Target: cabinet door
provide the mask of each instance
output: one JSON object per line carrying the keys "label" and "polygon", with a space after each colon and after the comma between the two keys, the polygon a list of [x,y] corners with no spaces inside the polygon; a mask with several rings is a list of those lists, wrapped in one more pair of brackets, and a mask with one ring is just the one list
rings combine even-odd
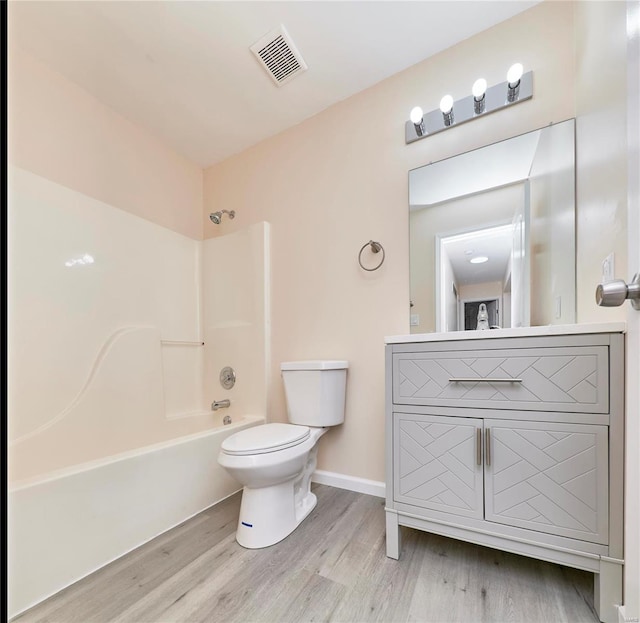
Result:
{"label": "cabinet door", "polygon": [[399,502],[469,517],[483,518],[482,440],[482,419],[394,413],[394,499]]}
{"label": "cabinet door", "polygon": [[606,426],[530,422],[514,422],[486,419],[485,424],[485,437],[490,439],[490,450],[485,458],[485,520],[603,544],[608,542],[608,430]]}

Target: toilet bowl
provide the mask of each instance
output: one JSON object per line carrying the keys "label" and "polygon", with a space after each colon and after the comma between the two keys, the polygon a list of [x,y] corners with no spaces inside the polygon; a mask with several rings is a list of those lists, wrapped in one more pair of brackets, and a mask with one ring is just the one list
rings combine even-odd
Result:
{"label": "toilet bowl", "polygon": [[318,498],[310,491],[311,477],[316,468],[317,442],[330,426],[341,424],[344,420],[347,361],[317,361],[289,362],[281,364],[290,423],[270,423],[244,430],[230,436],[223,442],[218,461],[243,487],[243,491],[236,539],[241,546],[253,549],[273,545],[291,534],[316,506]]}

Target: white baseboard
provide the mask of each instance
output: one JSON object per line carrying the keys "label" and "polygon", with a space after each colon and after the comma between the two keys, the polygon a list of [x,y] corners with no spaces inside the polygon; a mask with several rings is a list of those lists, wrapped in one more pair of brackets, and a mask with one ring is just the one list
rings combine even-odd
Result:
{"label": "white baseboard", "polygon": [[384,482],[371,480],[322,470],[316,470],[311,477],[313,482],[375,496],[385,498],[385,492],[386,488]]}

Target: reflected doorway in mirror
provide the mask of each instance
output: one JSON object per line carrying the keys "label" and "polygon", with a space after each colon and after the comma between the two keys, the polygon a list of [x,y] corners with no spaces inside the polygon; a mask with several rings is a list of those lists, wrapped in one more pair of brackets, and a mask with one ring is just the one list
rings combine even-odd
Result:
{"label": "reflected doorway in mirror", "polygon": [[[436,315],[436,331],[475,330],[485,328],[508,328],[512,326],[522,326],[524,305],[518,298],[529,290],[528,261],[523,250],[528,246],[522,243],[524,225],[527,221],[526,192],[522,188],[507,195],[508,200],[507,209],[515,213],[510,221],[499,223],[484,228],[458,231],[436,236],[436,289],[439,306]],[[481,303],[486,305],[486,318],[478,324]],[[516,284],[517,296],[512,296],[513,284]],[[513,318],[520,324],[512,324]]]}

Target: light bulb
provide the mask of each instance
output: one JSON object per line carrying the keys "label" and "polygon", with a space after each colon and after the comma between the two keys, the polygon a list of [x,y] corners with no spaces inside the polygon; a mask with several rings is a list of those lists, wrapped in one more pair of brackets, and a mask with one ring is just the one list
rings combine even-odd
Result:
{"label": "light bulb", "polygon": [[413,108],[412,109],[410,113],[410,118],[411,122],[417,125],[418,125],[422,122],[423,118],[423,111],[421,107],[417,106]]}
{"label": "light bulb", "polygon": [[447,114],[450,113],[453,107],[453,99],[451,95],[447,94],[448,95],[443,96],[440,102],[440,109],[443,114]]}
{"label": "light bulb", "polygon": [[486,91],[487,87],[487,83],[485,79],[480,78],[474,82],[472,89],[472,93],[475,99],[477,100],[481,99],[484,95]]}
{"label": "light bulb", "polygon": [[520,63],[514,63],[509,69],[507,75],[507,80],[510,86],[515,86],[519,81],[523,74],[523,65]]}

